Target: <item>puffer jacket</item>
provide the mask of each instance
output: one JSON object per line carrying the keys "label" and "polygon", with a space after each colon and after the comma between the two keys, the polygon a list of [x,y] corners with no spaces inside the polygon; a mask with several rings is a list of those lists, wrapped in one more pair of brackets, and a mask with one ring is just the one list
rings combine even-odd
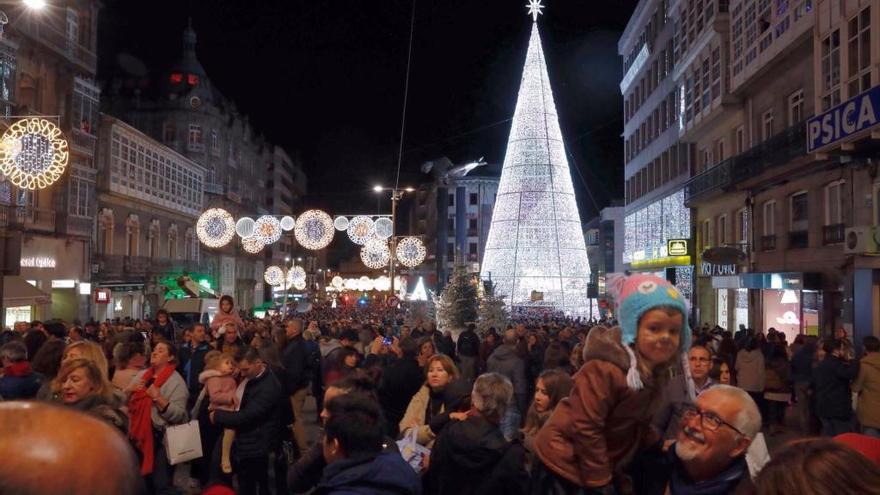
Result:
{"label": "puffer jacket", "polygon": [[651,420],[660,406],[668,372],[666,367],[655,369],[652,376],[641,375],[644,387],[637,391],[627,386],[627,373],[630,367],[629,355],[623,345],[619,328],[608,329],[596,326],[588,334],[583,353],[585,363],[575,375],[570,397],[561,400],[535,439],[535,452],[540,460],[551,472],[580,487],[593,488],[607,485],[620,475],[640,447],[653,443],[661,438],[650,427]]}
{"label": "puffer jacket", "polygon": [[859,397],[857,411],[859,422],[863,427],[880,428],[880,353],[870,353],[861,359],[859,373],[857,378],[853,385],[853,391],[859,393]]}

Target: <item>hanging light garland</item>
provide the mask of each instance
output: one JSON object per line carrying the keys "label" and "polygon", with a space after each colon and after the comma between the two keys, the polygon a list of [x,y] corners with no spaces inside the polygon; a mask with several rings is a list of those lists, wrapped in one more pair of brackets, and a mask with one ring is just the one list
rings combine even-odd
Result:
{"label": "hanging light garland", "polygon": [[280,286],[284,279],[284,275],[283,270],[279,267],[274,265],[270,265],[264,272],[264,278],[265,282],[271,286]]}
{"label": "hanging light garland", "polygon": [[68,143],[58,126],[46,119],[34,117],[22,119],[14,123],[4,132],[0,149],[0,172],[12,183],[19,188],[28,190],[43,189],[55,183],[63,174],[69,159]]}
{"label": "hanging light garland", "polygon": [[296,238],[300,245],[310,250],[317,250],[322,249],[328,245],[332,241],[334,234],[334,229],[333,220],[326,212],[319,210],[306,210],[297,220],[296,225],[294,230]]}
{"label": "hanging light garland", "polygon": [[232,240],[235,232],[235,223],[231,214],[222,208],[213,208],[205,211],[199,218],[197,222],[197,235],[200,241],[209,248],[219,248],[224,246]]}
{"label": "hanging light garland", "polygon": [[281,222],[273,216],[269,215],[265,215],[258,218],[255,223],[253,235],[262,241],[264,245],[269,245],[279,240],[282,233]]}
{"label": "hanging light garland", "polygon": [[349,223],[347,230],[348,235],[353,242],[359,245],[365,245],[373,232],[374,222],[370,217],[360,215],[353,218]]}
{"label": "hanging light garland", "polygon": [[256,236],[250,236],[242,239],[242,248],[248,253],[252,254],[256,254],[260,252],[265,246],[261,239]]}
{"label": "hanging light garland", "polygon": [[384,241],[378,240],[371,240],[361,250],[360,255],[361,259],[365,266],[372,269],[379,269],[385,266],[389,263],[391,256],[390,250],[388,246]]}
{"label": "hanging light garland", "polygon": [[334,219],[334,227],[339,231],[343,231],[347,230],[350,222],[348,218],[344,216],[339,216]]}
{"label": "hanging light garland", "polygon": [[393,224],[390,218],[386,217],[381,217],[376,219],[374,223],[374,231],[377,236],[382,239],[387,239],[391,237],[393,233]]}
{"label": "hanging light garland", "polygon": [[295,227],[295,219],[290,216],[284,216],[280,222],[281,229],[284,231],[292,231]]}
{"label": "hanging light garland", "polygon": [[426,249],[421,239],[414,237],[405,237],[397,244],[396,251],[396,256],[399,262],[403,265],[410,268],[417,266],[423,262],[426,256]]}

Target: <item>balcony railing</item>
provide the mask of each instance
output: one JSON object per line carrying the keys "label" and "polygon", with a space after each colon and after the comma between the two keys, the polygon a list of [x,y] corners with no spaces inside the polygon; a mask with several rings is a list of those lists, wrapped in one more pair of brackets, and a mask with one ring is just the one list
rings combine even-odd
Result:
{"label": "balcony railing", "polygon": [[20,16],[11,24],[22,33],[44,44],[62,56],[86,69],[90,73],[95,74],[97,65],[97,58],[96,54],[72,39],[65,33],[50,25],[49,20],[38,15],[34,16]]}
{"label": "balcony railing", "polygon": [[94,157],[97,138],[89,133],[74,128],[70,134],[70,146],[72,150],[80,154],[85,155],[90,157]]}
{"label": "balcony railing", "polygon": [[66,233],[72,235],[90,236],[91,235],[95,219],[86,217],[77,217],[68,215],[66,219]]}
{"label": "balcony railing", "polygon": [[738,184],[748,179],[756,177],[773,168],[784,165],[797,157],[806,155],[806,122],[801,122],[742,153],[722,161],[710,169],[691,178],[685,185],[685,202],[687,206],[691,206],[701,199],[705,199],[715,194],[731,190]]}
{"label": "balcony railing", "polygon": [[765,235],[761,237],[761,251],[771,251],[776,249],[776,235]]}
{"label": "balcony railing", "polygon": [[845,234],[845,224],[839,223],[840,224],[827,225],[823,226],[823,245],[839,244],[844,242]]}
{"label": "balcony railing", "polygon": [[807,230],[802,230],[800,231],[790,231],[788,235],[788,248],[791,249],[807,248],[809,244],[809,238]]}
{"label": "balcony railing", "polygon": [[146,256],[133,256],[100,254],[95,257],[99,267],[99,275],[103,278],[126,276],[145,276],[149,274],[180,273],[184,272],[191,273],[210,274],[212,269],[209,263],[200,261],[162,258],[153,258]]}

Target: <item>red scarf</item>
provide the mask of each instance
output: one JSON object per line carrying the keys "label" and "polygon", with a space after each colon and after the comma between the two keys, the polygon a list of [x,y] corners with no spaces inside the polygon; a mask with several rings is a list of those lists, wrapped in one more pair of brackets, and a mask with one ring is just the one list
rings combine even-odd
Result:
{"label": "red scarf", "polygon": [[22,361],[18,362],[15,362],[5,367],[5,375],[12,377],[21,377],[30,375],[32,373],[31,364],[27,361]]}
{"label": "red scarf", "polygon": [[[153,405],[152,399],[147,395],[146,389],[133,391],[129,400],[130,430],[130,436],[135,446],[142,455],[141,474],[145,476],[153,472],[154,459],[153,427],[151,417],[151,412]],[[176,366],[169,363],[156,377],[153,384],[157,389],[163,385],[175,370]],[[148,382],[154,375],[154,368],[149,367],[141,378],[144,383]]]}

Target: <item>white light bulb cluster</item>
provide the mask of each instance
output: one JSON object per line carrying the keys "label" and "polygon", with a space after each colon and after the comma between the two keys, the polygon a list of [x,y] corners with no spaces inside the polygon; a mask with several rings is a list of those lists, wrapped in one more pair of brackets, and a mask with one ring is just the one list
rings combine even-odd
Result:
{"label": "white light bulb cluster", "polygon": [[63,174],[69,159],[68,143],[61,131],[53,122],[42,118],[34,117],[19,120],[10,125],[3,134],[0,143],[0,170],[7,180],[19,188],[28,190],[43,189],[55,183]]}
{"label": "white light bulb cluster", "polygon": [[[386,291],[390,289],[391,281],[388,276],[383,275],[375,278],[364,276],[357,278],[350,278],[334,277],[333,281],[324,289],[328,292],[334,292],[355,291],[359,292],[376,290],[379,291]],[[395,275],[395,286],[398,288],[405,287],[406,281],[401,277]]]}
{"label": "white light bulb cluster", "polygon": [[235,230],[235,222],[231,214],[227,211],[221,208],[211,208],[202,213],[199,218],[196,226],[197,236],[201,242],[210,248],[220,248],[228,244],[234,236]]}
{"label": "white light bulb cluster", "polygon": [[391,258],[391,253],[388,245],[384,240],[376,239],[371,239],[361,248],[360,257],[365,266],[371,269],[378,269],[382,268],[388,264]]}
{"label": "white light bulb cluster", "polygon": [[236,233],[241,239],[243,251],[254,254],[259,253],[266,246],[280,241],[283,232],[293,231],[297,240],[302,247],[312,250],[324,249],[332,240],[334,233],[334,221],[327,213],[320,210],[307,210],[297,219],[291,216],[278,217],[273,215],[263,215],[255,220],[249,217],[243,217],[235,221],[230,213],[220,208],[212,208],[204,212],[199,218],[198,237],[207,247],[216,248],[222,247],[229,243]]}
{"label": "white light bulb cluster", "polygon": [[280,286],[284,278],[284,274],[282,269],[277,266],[273,265],[266,268],[264,272],[264,278],[265,282],[271,286]]}
{"label": "white light bulb cluster", "polygon": [[410,268],[417,266],[423,262],[426,256],[426,249],[421,239],[414,237],[405,237],[399,241],[396,247],[395,252],[397,260],[403,265]]}
{"label": "white light bulb cluster", "polygon": [[[537,24],[533,24],[525,65],[498,190],[481,270],[481,278],[494,280],[497,295],[506,296],[505,301],[514,306],[550,306],[567,314],[586,316],[589,312],[586,284],[590,274],[589,264],[567,158],[549,80]],[[533,301],[533,291],[542,293],[541,301]]]}
{"label": "white light bulb cluster", "polygon": [[365,245],[369,239],[373,236],[374,220],[367,216],[359,215],[351,219],[348,224],[347,233],[352,242],[359,245]]}
{"label": "white light bulb cluster", "polygon": [[324,211],[314,209],[305,211],[297,219],[294,231],[295,236],[300,245],[309,250],[319,250],[325,248],[333,239],[335,233],[334,222],[332,218]]}
{"label": "white light bulb cluster", "polygon": [[635,261],[651,260],[667,256],[667,240],[672,239],[685,239],[690,238],[690,209],[684,205],[684,191],[680,190],[672,194],[626,216],[624,220],[624,245],[623,262],[628,263]]}

